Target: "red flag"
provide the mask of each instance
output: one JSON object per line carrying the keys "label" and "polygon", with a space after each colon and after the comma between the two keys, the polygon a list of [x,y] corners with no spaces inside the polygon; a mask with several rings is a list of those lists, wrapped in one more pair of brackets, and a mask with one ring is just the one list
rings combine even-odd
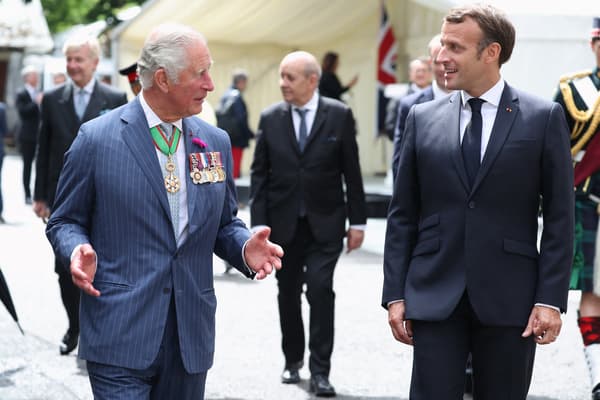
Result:
{"label": "red flag", "polygon": [[396,83],[396,72],[397,44],[388,16],[383,0],[381,2],[381,19],[378,43],[377,94],[377,135],[385,133],[384,125],[385,121],[386,108],[388,100],[384,95],[384,91],[386,84]]}

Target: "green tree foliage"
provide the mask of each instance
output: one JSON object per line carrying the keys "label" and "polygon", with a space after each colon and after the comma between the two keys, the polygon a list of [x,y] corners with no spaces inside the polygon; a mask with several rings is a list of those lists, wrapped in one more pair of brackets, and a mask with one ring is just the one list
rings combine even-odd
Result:
{"label": "green tree foliage", "polygon": [[145,0],[41,0],[44,12],[49,28],[52,33],[57,33],[77,24],[86,24],[102,20],[105,20],[110,26],[119,23],[115,15],[120,11],[131,6],[143,4]]}

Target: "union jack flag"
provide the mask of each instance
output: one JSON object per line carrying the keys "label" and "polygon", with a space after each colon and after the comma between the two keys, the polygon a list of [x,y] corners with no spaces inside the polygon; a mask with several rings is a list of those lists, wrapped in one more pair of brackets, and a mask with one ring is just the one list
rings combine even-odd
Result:
{"label": "union jack flag", "polygon": [[383,0],[381,2],[381,20],[378,41],[378,58],[377,81],[377,135],[385,134],[384,124],[385,120],[386,108],[388,100],[384,95],[385,86],[392,83],[396,83],[396,73],[397,43],[388,16]]}

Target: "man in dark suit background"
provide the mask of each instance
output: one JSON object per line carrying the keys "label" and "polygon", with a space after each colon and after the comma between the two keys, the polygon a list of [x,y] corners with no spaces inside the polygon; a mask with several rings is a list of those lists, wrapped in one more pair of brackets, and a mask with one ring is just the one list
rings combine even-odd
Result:
{"label": "man in dark suit background", "polygon": [[428,45],[428,49],[430,57],[430,62],[432,66],[433,80],[431,84],[420,91],[412,93],[401,98],[398,105],[397,118],[394,129],[392,167],[392,172],[395,179],[400,151],[400,147],[402,135],[404,130],[406,117],[410,109],[413,105],[422,103],[443,97],[449,93],[445,86],[445,73],[443,64],[437,60],[437,56],[441,47],[439,34],[432,38]]}
{"label": "man in dark suit background", "polygon": [[[128,104],[83,125],[66,156],[56,198],[55,209],[48,224],[47,234],[58,257],[69,265],[74,282],[82,289],[80,357],[86,360],[95,400],[127,399],[132,400],[203,400],[207,371],[214,361],[216,301],[213,274],[213,253],[227,260],[249,278],[263,279],[275,268],[281,268],[282,249],[268,241],[269,229],[265,228],[252,235],[238,217],[230,145],[227,134],[194,116],[200,112],[207,94],[214,89],[209,71],[212,59],[204,37],[190,27],[165,23],[153,29],[144,44],[138,63],[143,91]],[[250,333],[242,328],[238,334],[241,341]]]}
{"label": "man in dark suit background", "polygon": [[[81,124],[127,102],[126,94],[96,80],[94,74],[100,58],[100,47],[97,38],[75,34],[67,39],[63,47],[63,52],[66,58],[66,68],[71,82],[55,88],[44,94],[41,109],[42,113],[36,164],[36,177],[33,209],[37,216],[46,219],[51,215],[59,176],[62,168],[64,155],[76,136]],[[68,270],[57,258],[55,262],[55,270],[58,274],[61,296],[69,322],[69,327],[60,344],[60,354],[65,355],[74,350],[77,345],[79,330],[79,289],[74,286]]]}
{"label": "man in dark suit background", "polygon": [[[461,91],[441,99],[413,106],[407,118],[394,191],[389,211],[384,256],[383,306],[388,308],[388,319],[395,339],[414,346],[410,399],[463,399],[464,369],[468,353],[472,354],[474,386],[474,398],[525,400],[531,380],[536,345],[554,342],[561,329],[560,313],[566,311],[573,238],[573,179],[567,126],[561,106],[511,88],[500,76],[500,66],[510,58],[515,39],[514,27],[501,11],[485,4],[452,9],[444,20],[438,61],[445,66],[447,88]],[[536,246],[540,200],[544,223],[539,250]]]}
{"label": "man in dark suit background", "polygon": [[31,171],[36,149],[40,120],[40,105],[42,97],[42,93],[38,89],[39,73],[36,67],[31,64],[22,68],[21,75],[24,82],[24,87],[16,93],[16,105],[21,123],[18,136],[18,142],[23,161],[23,173],[22,177],[26,204],[32,204],[30,181],[31,181]]}
{"label": "man in dark suit background", "polygon": [[[321,70],[314,56],[299,50],[285,56],[280,65],[280,85],[284,101],[271,106],[261,113],[254,157],[251,169],[251,221],[253,226],[266,225],[272,227],[272,239],[283,246],[285,253],[283,259],[284,269],[277,272],[279,310],[285,366],[282,378],[282,383],[296,383],[300,381],[299,371],[303,366],[305,346],[304,330],[301,312],[301,294],[304,283],[307,288],[306,294],[310,307],[309,367],[311,374],[310,388],[319,396],[335,396],[335,390],[328,380],[334,333],[334,305],[333,274],[346,235],[348,252],[361,246],[366,222],[365,199],[358,153],[355,123],[351,110],[342,102],[320,96],[317,90]],[[349,218],[350,228],[346,231],[345,222]]]}

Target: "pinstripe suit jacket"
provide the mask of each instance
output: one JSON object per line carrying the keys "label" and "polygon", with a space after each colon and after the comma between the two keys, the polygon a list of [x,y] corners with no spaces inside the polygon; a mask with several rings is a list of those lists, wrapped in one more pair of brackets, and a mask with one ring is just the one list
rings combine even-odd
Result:
{"label": "pinstripe suit jacket", "polygon": [[242,260],[242,247],[250,234],[242,221],[236,217],[237,203],[232,175],[232,163],[229,140],[226,133],[194,117],[183,119],[183,140],[187,153],[203,151],[190,141],[197,136],[207,144],[205,151],[220,151],[227,175],[226,182],[197,185],[189,179],[189,164],[183,179],[188,179],[187,188],[189,219],[189,235],[178,249],[172,227],[163,175],[139,100],[130,103],[83,125],[67,155],[59,182],[54,212],[47,228],[47,235],[57,255],[68,265],[71,252],[77,244],[90,243],[97,252],[98,264],[94,285],[102,294],[97,298],[82,294],[81,307],[80,357],[91,361],[137,369],[147,368],[156,357],[162,338],[171,296],[175,299],[181,354],[186,370],[191,373],[206,371],[212,364],[214,349],[214,332],[216,301],[213,285],[212,256],[214,252],[250,276]]}

